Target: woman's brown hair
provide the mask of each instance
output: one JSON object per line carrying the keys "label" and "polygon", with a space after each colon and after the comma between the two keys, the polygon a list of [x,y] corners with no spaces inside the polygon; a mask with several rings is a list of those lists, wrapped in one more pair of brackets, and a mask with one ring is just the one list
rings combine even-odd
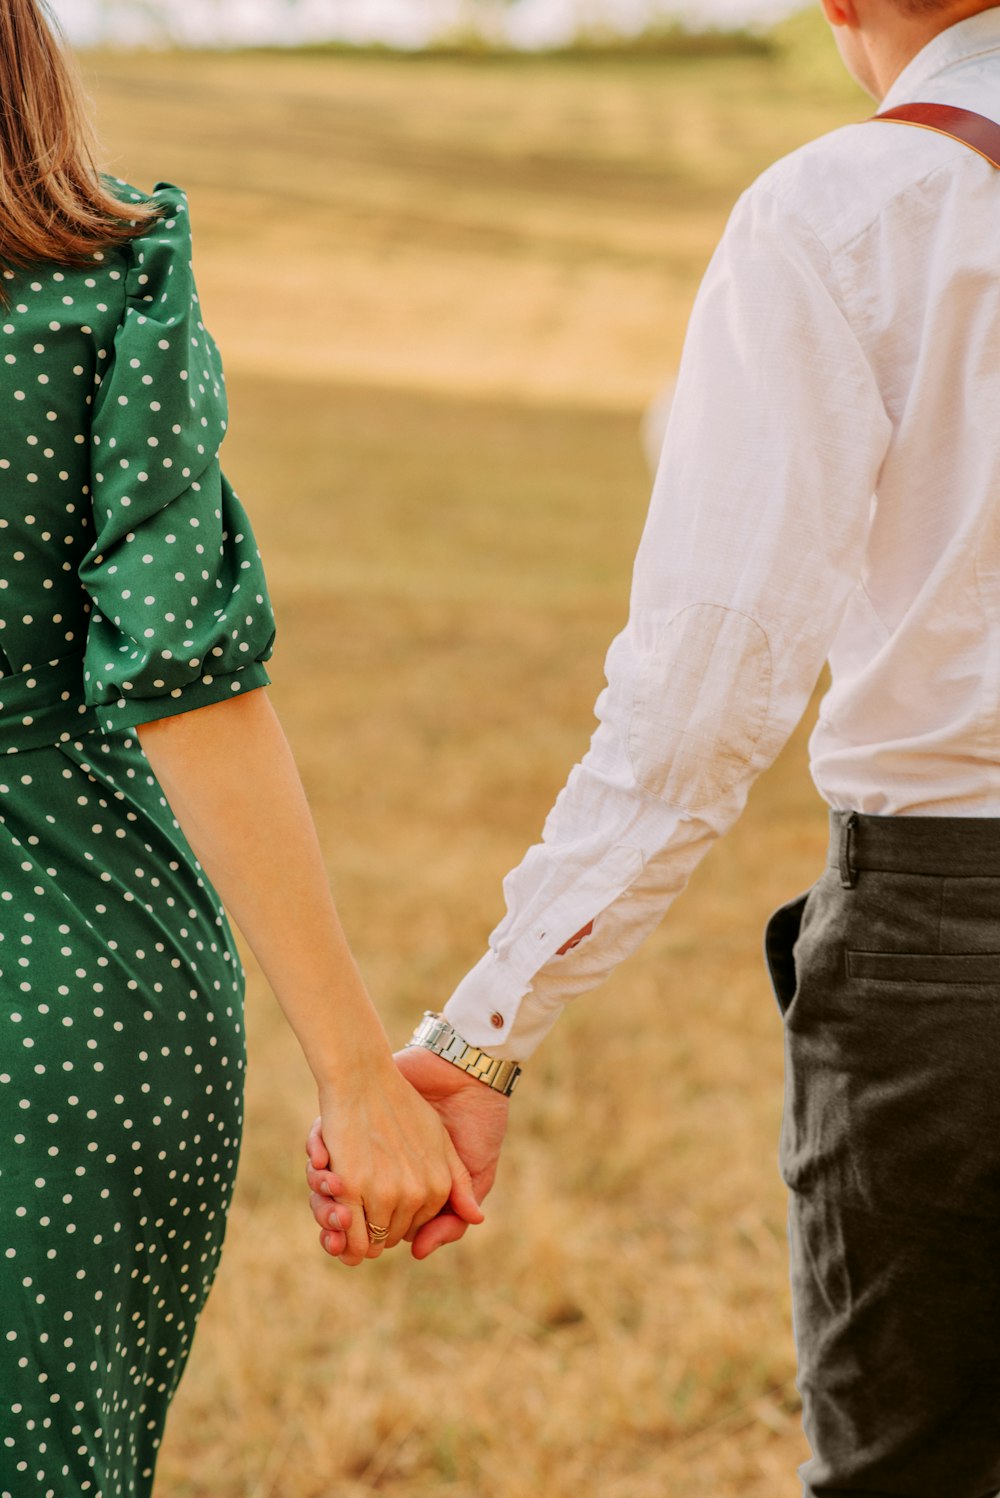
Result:
{"label": "woman's brown hair", "polygon": [[[22,267],[42,262],[82,264],[98,252],[143,234],[162,210],[158,203],[124,203],[104,183],[96,163],[97,143],[78,67],[45,0],[0,0],[0,268]],[[4,278],[0,277],[0,303],[9,304]]]}

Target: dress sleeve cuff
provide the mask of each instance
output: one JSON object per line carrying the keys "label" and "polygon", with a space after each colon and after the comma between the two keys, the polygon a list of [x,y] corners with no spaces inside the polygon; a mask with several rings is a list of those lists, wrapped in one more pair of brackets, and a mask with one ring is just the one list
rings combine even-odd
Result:
{"label": "dress sleeve cuff", "polygon": [[114,702],[97,705],[95,709],[103,732],[114,732],[177,715],[242,695],[270,684],[270,676],[262,662],[255,662],[235,672],[203,675],[163,696],[121,698]]}

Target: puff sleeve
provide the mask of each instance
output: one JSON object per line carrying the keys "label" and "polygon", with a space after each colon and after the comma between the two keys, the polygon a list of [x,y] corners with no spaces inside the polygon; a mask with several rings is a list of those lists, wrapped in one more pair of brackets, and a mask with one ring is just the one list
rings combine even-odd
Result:
{"label": "puff sleeve", "polygon": [[165,216],[128,247],[124,310],[93,405],[91,438],[94,541],[78,568],[90,607],[84,663],[84,691],[106,732],[206,706],[269,683],[263,662],[271,657],[275,624],[259,551],[244,509],[221,469],[218,452],[227,427],[228,408],[221,356],[203,323],[191,264],[192,250],[186,194],[171,183],[157,183],[153,196],[165,206]]}

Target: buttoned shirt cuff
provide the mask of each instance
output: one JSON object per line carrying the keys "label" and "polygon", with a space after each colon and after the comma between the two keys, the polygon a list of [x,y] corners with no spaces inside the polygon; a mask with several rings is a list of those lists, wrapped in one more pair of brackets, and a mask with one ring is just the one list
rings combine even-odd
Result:
{"label": "buttoned shirt cuff", "polygon": [[[525,986],[514,978],[509,965],[492,950],[488,950],[460,984],[445,1006],[442,1013],[468,1043],[502,1059],[525,1060],[552,1026],[546,1025],[536,1037],[533,1025],[519,1026],[515,1046],[507,1038],[526,992]],[[551,1022],[555,1022],[562,1007],[561,1003],[555,1009]]]}
{"label": "buttoned shirt cuff", "polygon": [[[711,809],[695,817],[641,793],[606,787],[607,804],[585,795],[589,815],[598,827],[617,802],[619,816],[609,816],[610,827],[628,825],[630,841],[601,851],[596,845],[571,852],[560,844],[553,817],[548,830],[557,841],[537,846],[504,885],[515,908],[490,937],[490,949],[459,984],[444,1009],[445,1015],[463,1039],[502,1059],[528,1061],[572,1000],[595,987],[644,940],[682,889],[712,843],[736,820],[745,803],[748,775]],[[559,869],[566,883],[555,900],[519,898],[522,882],[542,878],[545,864]],[[579,765],[556,810],[569,813],[574,796],[591,777]],[[593,929],[580,942],[560,950],[591,921]]]}
{"label": "buttoned shirt cuff", "polygon": [[[590,921],[615,901],[641,873],[645,861],[640,846],[619,843],[600,853],[595,850],[593,864],[565,855],[560,879],[544,880],[534,899],[526,899],[514,919],[509,915],[491,935],[489,952],[459,986],[444,1012],[463,1039],[505,1059],[524,1060],[538,1046],[562,1010],[563,1003],[547,999],[538,1005],[529,997],[535,975],[548,964],[564,960],[557,953]],[[545,861],[560,862],[560,851],[544,846],[533,851]],[[524,865],[505,888],[513,893]],[[555,893],[550,885],[563,885]]]}

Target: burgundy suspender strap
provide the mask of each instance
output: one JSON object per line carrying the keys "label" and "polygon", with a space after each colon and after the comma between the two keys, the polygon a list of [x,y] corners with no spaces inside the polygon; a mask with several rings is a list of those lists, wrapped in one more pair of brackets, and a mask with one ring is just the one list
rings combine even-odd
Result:
{"label": "burgundy suspender strap", "polygon": [[915,103],[892,109],[871,118],[874,122],[883,121],[900,123],[915,126],[948,136],[971,148],[996,168],[1000,168],[1000,124],[976,113],[951,106],[923,103]]}

